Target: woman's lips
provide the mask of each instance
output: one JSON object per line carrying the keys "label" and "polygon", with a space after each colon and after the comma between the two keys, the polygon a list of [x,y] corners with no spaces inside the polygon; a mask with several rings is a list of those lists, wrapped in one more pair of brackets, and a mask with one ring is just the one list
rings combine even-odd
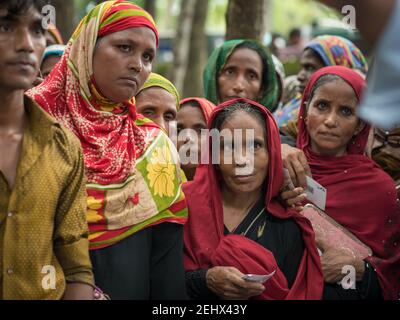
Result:
{"label": "woman's lips", "polygon": [[134,78],[129,77],[125,77],[120,79],[122,80],[130,85],[136,87],[134,88],[138,88],[138,81]]}
{"label": "woman's lips", "polygon": [[253,179],[255,175],[253,174],[249,175],[238,175],[234,176],[234,179],[239,182],[244,183],[248,182],[252,180],[253,180]]}
{"label": "woman's lips", "polygon": [[336,139],[340,136],[339,135],[329,132],[319,132],[318,134],[326,138],[331,138]]}

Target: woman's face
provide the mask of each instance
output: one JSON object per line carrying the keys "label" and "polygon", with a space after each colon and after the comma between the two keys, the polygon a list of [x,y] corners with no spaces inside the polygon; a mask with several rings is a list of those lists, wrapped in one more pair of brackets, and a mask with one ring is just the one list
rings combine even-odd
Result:
{"label": "woman's face", "polygon": [[164,129],[169,133],[170,124],[176,120],[177,112],[177,102],[175,96],[166,90],[160,87],[151,87],[145,89],[139,93],[136,97],[136,102],[137,112],[150,119]]}
{"label": "woman's face", "polygon": [[[222,124],[221,131],[225,129],[229,131],[232,137],[234,136],[234,130],[241,129],[242,131],[241,139],[237,140],[235,145],[231,138],[226,138],[221,133],[220,144],[220,156],[221,162],[219,166],[223,181],[224,187],[234,193],[251,193],[260,191],[268,173],[269,156],[267,146],[265,128],[259,120],[245,112],[236,112]],[[246,134],[246,130],[251,130],[254,134],[254,139]]]}
{"label": "woman's face", "polygon": [[262,87],[263,64],[260,55],[254,50],[247,48],[240,48],[235,50],[228,59],[225,65],[218,75],[218,80],[219,102],[222,103],[229,100],[237,98],[245,98],[255,100],[259,97]]}
{"label": "woman's face", "polygon": [[342,80],[336,80],[331,82],[324,84],[316,90],[308,108],[307,116],[305,121],[311,142],[311,147],[313,151],[320,155],[341,156],[346,154],[348,144],[354,135],[358,134],[362,128],[359,120],[356,115],[356,109],[358,101],[354,91],[351,86]]}
{"label": "woman's face", "polygon": [[[183,164],[181,168],[196,168],[201,158],[201,144],[205,145],[207,137],[206,135],[201,135],[201,129],[207,129],[207,123],[204,115],[200,107],[193,105],[189,102],[181,106],[177,116],[177,127],[178,133],[184,136],[179,136],[178,143],[178,150],[181,152],[185,152],[185,156],[190,157],[190,155],[193,155],[197,154],[197,158],[198,162],[194,163]],[[183,132],[181,131],[186,130]]]}
{"label": "woman's face", "polygon": [[301,69],[298,74],[297,78],[299,82],[298,91],[301,93],[303,93],[308,82],[312,74],[325,66],[323,62],[319,57],[316,52],[311,49],[306,49],[302,54],[300,60]]}
{"label": "woman's face", "polygon": [[154,32],[150,29],[146,27],[136,27],[113,33],[105,36],[99,39],[94,52],[93,63],[93,69],[94,77],[97,88],[105,97],[114,102],[119,103],[129,100],[135,96],[146,80],[151,73],[152,65],[156,52],[156,38]]}

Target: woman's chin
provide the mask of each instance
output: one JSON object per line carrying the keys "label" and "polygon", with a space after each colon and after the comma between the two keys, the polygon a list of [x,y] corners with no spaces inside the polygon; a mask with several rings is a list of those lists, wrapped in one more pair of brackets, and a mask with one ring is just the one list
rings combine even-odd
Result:
{"label": "woman's chin", "polygon": [[121,91],[114,93],[116,94],[109,95],[109,97],[106,96],[108,99],[116,103],[122,103],[130,100],[135,97],[135,95],[138,93],[134,90],[123,90],[125,91]]}

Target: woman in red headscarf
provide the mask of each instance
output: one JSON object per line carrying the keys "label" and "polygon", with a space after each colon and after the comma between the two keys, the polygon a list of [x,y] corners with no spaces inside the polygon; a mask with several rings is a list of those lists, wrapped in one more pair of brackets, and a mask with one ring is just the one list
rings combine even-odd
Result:
{"label": "woman in red headscarf", "polygon": [[28,93],[41,107],[73,132],[79,139],[83,148],[87,183],[87,218],[89,225],[90,252],[96,283],[114,299],[181,299],[186,297],[182,257],[183,235],[183,226],[187,218],[187,210],[183,193],[181,189],[182,179],[176,149],[162,130],[152,122],[137,114],[134,98],[150,74],[158,42],[158,33],[153,18],[145,11],[132,3],[118,0],[103,2],[94,8],[81,22],[68,44],[61,60],[42,84]]}
{"label": "woman in red headscarf", "polygon": [[[365,82],[359,74],[347,68],[335,66],[321,69],[312,76],[304,92],[298,123],[299,133],[297,143],[298,148],[304,151],[310,166],[313,178],[327,189],[326,213],[365,244],[372,249],[373,256],[363,260],[357,259],[342,248],[328,247],[317,231],[317,245],[325,250],[321,258],[325,281],[324,298],[329,299],[374,299],[382,296],[387,299],[399,299],[400,287],[400,209],[393,180],[374,162],[363,154],[367,141],[370,127],[356,116],[356,111]],[[355,266],[357,281],[355,290],[345,290],[336,283],[343,278],[342,267],[347,265]]]}
{"label": "woman in red headscarf", "polygon": [[[213,162],[216,163],[215,155],[220,157],[218,164],[203,164],[198,167],[194,181],[183,185],[190,214],[188,222],[185,226],[184,241],[184,263],[186,271],[186,282],[189,295],[196,299],[212,298],[231,299],[318,299],[322,297],[323,281],[319,259],[314,240],[314,235],[310,222],[295,211],[285,209],[276,198],[283,181],[283,170],[280,149],[279,131],[271,114],[266,108],[255,102],[245,99],[239,99],[226,102],[215,109],[210,118],[209,127],[224,133],[216,138],[211,138],[213,147],[212,154]],[[245,274],[272,275],[264,284],[246,280]],[[242,130],[242,135],[232,139],[234,130]],[[241,150],[247,150],[245,155]]]}
{"label": "woman in red headscarf", "polygon": [[187,98],[180,101],[180,106],[177,117],[177,124],[178,138],[177,145],[180,155],[181,167],[189,181],[193,180],[197,166],[201,161],[201,155],[202,145],[204,145],[206,135],[204,134],[204,130],[207,129],[207,123],[209,120],[212,112],[216,106],[211,102],[206,99],[193,97],[191,98]]}

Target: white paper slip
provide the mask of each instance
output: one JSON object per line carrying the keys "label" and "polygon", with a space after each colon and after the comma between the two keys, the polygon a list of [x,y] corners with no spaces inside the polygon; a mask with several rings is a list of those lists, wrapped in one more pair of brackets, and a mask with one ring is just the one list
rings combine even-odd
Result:
{"label": "white paper slip", "polygon": [[264,283],[270,279],[276,272],[276,270],[270,274],[266,275],[261,275],[247,274],[243,276],[243,279],[247,281],[253,282]]}
{"label": "white paper slip", "polygon": [[321,185],[310,177],[306,177],[307,181],[307,187],[306,189],[307,199],[323,211],[325,211],[326,202],[327,190]]}

